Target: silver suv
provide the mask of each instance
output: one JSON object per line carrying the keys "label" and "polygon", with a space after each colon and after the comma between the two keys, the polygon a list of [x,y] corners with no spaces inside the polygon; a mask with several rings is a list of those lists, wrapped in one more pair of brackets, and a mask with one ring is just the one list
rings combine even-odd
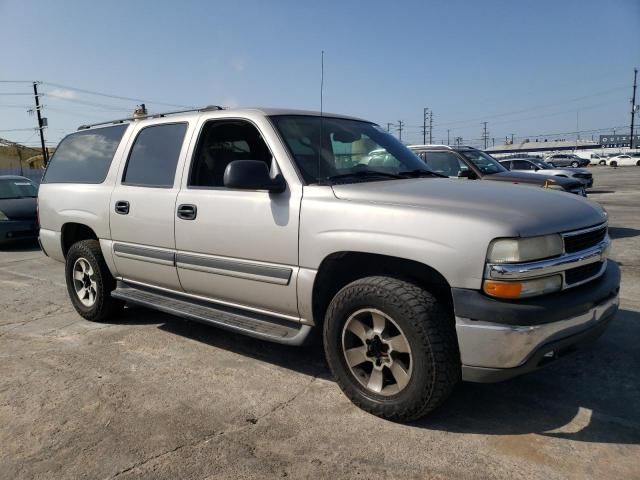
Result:
{"label": "silver suv", "polygon": [[127,304],[137,304],[270,341],[299,346],[321,331],[327,360],[339,386],[355,404],[377,415],[398,421],[418,418],[441,404],[461,380],[488,382],[509,378],[551,362],[601,334],[618,309],[619,267],[608,259],[607,215],[598,205],[580,197],[546,189],[525,188],[494,182],[461,182],[432,172],[416,155],[375,124],[349,117],[288,110],[256,109],[227,110],[213,108],[86,126],[62,140],[46,171],[39,193],[40,242],[47,255],[64,263],[69,296],[77,312],[88,320],[107,321]]}

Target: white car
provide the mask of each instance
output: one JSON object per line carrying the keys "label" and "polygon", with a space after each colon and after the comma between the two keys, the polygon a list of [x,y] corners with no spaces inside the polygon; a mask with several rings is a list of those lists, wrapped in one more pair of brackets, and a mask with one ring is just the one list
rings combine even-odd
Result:
{"label": "white car", "polygon": [[606,159],[606,164],[613,167],[622,166],[640,166],[640,158],[635,158],[630,155],[622,154]]}
{"label": "white car", "polygon": [[511,171],[526,171],[532,173],[536,173],[549,176],[549,175],[576,179],[583,183],[586,188],[593,187],[593,174],[586,169],[580,168],[556,168],[542,160],[536,157],[528,157],[526,158],[518,158],[499,160],[501,164]]}

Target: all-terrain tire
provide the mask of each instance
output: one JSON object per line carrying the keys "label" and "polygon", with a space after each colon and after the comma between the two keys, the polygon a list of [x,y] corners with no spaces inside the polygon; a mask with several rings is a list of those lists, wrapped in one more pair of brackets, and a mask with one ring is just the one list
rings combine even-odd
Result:
{"label": "all-terrain tire", "polygon": [[[354,281],[340,290],[332,300],[325,316],[323,336],[326,359],[339,386],[351,401],[364,410],[377,416],[396,421],[409,421],[424,416],[443,403],[461,380],[461,367],[453,314],[445,304],[429,292],[415,284],[389,277],[375,276]],[[395,395],[385,396],[374,392],[358,381],[348,365],[343,346],[343,330],[348,319],[361,309],[374,309],[383,313],[392,319],[406,337],[411,351],[412,373],[406,386]]]}
{"label": "all-terrain tire", "polygon": [[[67,254],[65,262],[65,276],[68,292],[72,303],[77,312],[84,318],[91,321],[100,322],[107,320],[122,310],[124,302],[111,297],[111,293],[116,287],[116,282],[109,270],[103,257],[99,242],[95,240],[83,240],[72,245]],[[74,267],[79,259],[83,259],[87,261],[93,272],[91,279],[95,285],[95,299],[92,305],[85,305],[77,294],[74,284]]]}

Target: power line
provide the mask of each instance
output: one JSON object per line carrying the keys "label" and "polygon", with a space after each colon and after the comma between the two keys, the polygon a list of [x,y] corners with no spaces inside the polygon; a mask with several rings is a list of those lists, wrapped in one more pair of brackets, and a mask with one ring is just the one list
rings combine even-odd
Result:
{"label": "power line", "polygon": [[27,131],[33,131],[38,129],[30,128],[18,128],[16,129],[6,129],[0,130],[0,132],[10,132]]}
{"label": "power line", "polygon": [[56,95],[49,93],[44,93],[40,96],[46,96],[50,98],[54,98],[58,100],[90,106],[104,109],[114,111],[121,112],[125,111],[128,112],[131,110],[130,108],[120,107],[114,105],[110,105],[92,102],[77,99],[73,98],[68,98],[60,95]]}
{"label": "power line", "polygon": [[181,108],[195,108],[191,105],[183,105],[160,102],[138,98],[128,97],[110,94],[89,90],[48,82],[42,82],[42,84],[50,86],[79,92],[91,95],[95,95],[110,98],[135,102],[143,103],[147,103],[166,106]]}

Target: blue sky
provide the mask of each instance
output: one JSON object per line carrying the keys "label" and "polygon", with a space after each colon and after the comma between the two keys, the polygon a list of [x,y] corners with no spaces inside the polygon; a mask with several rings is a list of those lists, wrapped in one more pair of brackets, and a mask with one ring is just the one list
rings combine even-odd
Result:
{"label": "blue sky", "polygon": [[[35,80],[122,96],[180,105],[277,106],[311,109],[319,108],[320,52],[325,49],[325,110],[360,116],[381,123],[405,121],[404,141],[421,142],[422,108],[431,107],[434,113],[434,143],[461,135],[469,143],[481,137],[482,121],[487,120],[490,136],[503,143],[505,135],[524,137],[543,134],[585,131],[581,136],[591,138],[591,130],[628,125],[633,67],[640,67],[640,0],[578,1],[418,1],[242,1],[111,1],[107,2],[0,0],[2,58],[0,80]],[[135,106],[135,102],[90,95],[47,84],[41,86],[48,123],[47,139],[54,142],[80,124],[123,116]],[[32,143],[38,141],[34,131],[7,131],[33,127],[35,120],[24,111],[33,98],[1,94],[30,92],[30,85],[0,83],[0,137]],[[160,104],[148,104],[152,112],[171,109]]]}

